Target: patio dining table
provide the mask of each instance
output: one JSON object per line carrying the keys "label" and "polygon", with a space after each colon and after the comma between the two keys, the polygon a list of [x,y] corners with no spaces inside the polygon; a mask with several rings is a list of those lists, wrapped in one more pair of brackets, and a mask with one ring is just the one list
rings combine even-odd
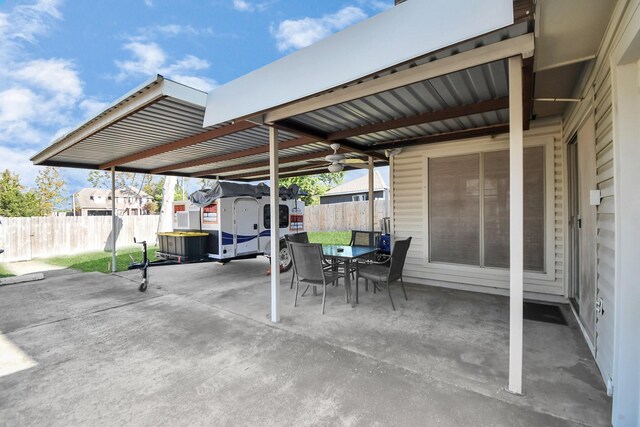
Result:
{"label": "patio dining table", "polygon": [[355,308],[355,300],[352,296],[351,282],[350,277],[350,266],[352,261],[354,260],[376,252],[378,248],[374,246],[359,246],[337,245],[327,245],[323,244],[323,254],[325,258],[337,259],[344,263],[344,278],[348,302],[351,302],[351,306]]}

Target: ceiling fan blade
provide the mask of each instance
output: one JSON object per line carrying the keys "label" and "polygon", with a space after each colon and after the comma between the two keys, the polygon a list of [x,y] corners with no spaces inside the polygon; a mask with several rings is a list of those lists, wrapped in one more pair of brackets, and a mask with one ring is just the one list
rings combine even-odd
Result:
{"label": "ceiling fan blade", "polygon": [[352,165],[355,164],[368,164],[364,160],[356,158],[349,158],[341,161],[341,163],[346,164]]}

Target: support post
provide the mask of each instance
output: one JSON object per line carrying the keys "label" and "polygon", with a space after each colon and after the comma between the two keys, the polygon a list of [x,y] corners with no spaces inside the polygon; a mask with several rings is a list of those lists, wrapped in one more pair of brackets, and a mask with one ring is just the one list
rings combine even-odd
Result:
{"label": "support post", "polygon": [[112,272],[117,272],[117,261],[116,244],[117,240],[116,231],[117,224],[116,219],[116,204],[115,181],[115,167],[111,167],[111,199],[112,221],[111,241],[112,259]]}
{"label": "support post", "polygon": [[373,157],[368,157],[368,161],[369,165],[368,169],[369,175],[368,177],[369,179],[368,197],[369,201],[369,215],[370,231],[374,231],[375,227],[374,220],[375,207],[374,192],[374,161]]}
{"label": "support post", "polygon": [[523,326],[523,165],[523,124],[522,59],[520,55],[509,59],[509,104],[510,136],[509,140],[510,176],[510,309],[509,362],[509,384],[508,391],[515,394],[522,394]]}
{"label": "support post", "polygon": [[280,323],[280,276],[279,253],[279,178],[278,174],[279,170],[278,147],[278,132],[276,128],[272,126],[269,129],[270,177],[270,223],[271,277],[271,321],[274,323]]}

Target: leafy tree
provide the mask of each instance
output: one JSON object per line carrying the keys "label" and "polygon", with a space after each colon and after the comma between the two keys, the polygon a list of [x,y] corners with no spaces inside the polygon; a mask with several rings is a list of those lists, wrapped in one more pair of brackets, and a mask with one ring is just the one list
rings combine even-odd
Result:
{"label": "leafy tree", "polygon": [[189,182],[189,178],[185,177],[176,178],[176,183],[174,193],[174,201],[180,201],[187,200],[189,195],[189,191],[188,186]]}
{"label": "leafy tree", "polygon": [[339,172],[337,173],[328,173],[287,178],[283,178],[279,180],[279,185],[287,187],[292,184],[296,184],[304,191],[308,193],[306,196],[301,196],[300,200],[304,201],[306,205],[312,205],[319,204],[319,197],[335,186],[341,184],[344,180],[345,172]]}
{"label": "leafy tree", "polygon": [[[143,187],[143,191],[148,194],[153,198],[153,205],[149,206],[149,208],[146,208],[150,213],[158,213],[161,205],[162,205],[164,177],[157,177],[149,176],[149,178]],[[152,206],[155,209],[150,209]]]}
{"label": "leafy tree", "polygon": [[50,215],[56,206],[59,206],[65,202],[65,198],[63,194],[63,190],[65,185],[65,181],[61,176],[58,168],[48,166],[43,169],[41,169],[35,179],[37,191],[37,194],[41,202],[41,214],[46,215]]}
{"label": "leafy tree", "polygon": [[88,173],[87,180],[93,188],[108,188],[110,180],[110,174],[105,171],[92,170]]}
{"label": "leafy tree", "polygon": [[144,205],[143,208],[145,210],[149,213],[157,213],[159,210],[159,205],[153,200],[151,200]]}
{"label": "leafy tree", "polygon": [[42,215],[41,202],[35,191],[27,191],[25,186],[21,184],[18,174],[13,174],[7,168],[0,176],[0,216],[13,217],[25,217]]}
{"label": "leafy tree", "polygon": [[[140,174],[129,172],[115,172],[115,184],[116,188],[120,189],[128,187],[140,188],[141,184],[143,186],[149,181],[154,180],[152,176],[144,174]],[[111,188],[111,171],[105,171],[93,170],[88,173],[87,180],[93,188],[104,188],[108,189]]]}

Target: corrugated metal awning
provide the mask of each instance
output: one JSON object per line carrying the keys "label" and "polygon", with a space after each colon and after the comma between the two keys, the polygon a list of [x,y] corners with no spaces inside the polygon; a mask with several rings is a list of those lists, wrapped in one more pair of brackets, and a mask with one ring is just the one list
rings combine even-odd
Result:
{"label": "corrugated metal awning", "polygon": [[207,98],[205,93],[159,76],[124,97],[95,117],[55,142],[32,159],[34,164],[99,169],[114,167],[120,171],[211,178],[246,180],[268,179],[269,126],[279,127],[280,176],[290,176],[326,172],[325,156],[333,152],[329,146],[333,141],[341,144],[340,152],[348,158],[375,158],[376,165],[387,164],[386,150],[409,145],[452,140],[506,132],[508,128],[508,96],[507,58],[517,55],[528,57],[523,68],[525,92],[525,125],[528,125],[531,104],[533,37],[532,9],[530,0],[517,0],[514,4],[515,24],[434,52],[430,43],[408,41],[416,52],[421,50],[424,54],[371,75],[364,75],[349,83],[265,111],[250,121],[235,118],[203,128]]}

